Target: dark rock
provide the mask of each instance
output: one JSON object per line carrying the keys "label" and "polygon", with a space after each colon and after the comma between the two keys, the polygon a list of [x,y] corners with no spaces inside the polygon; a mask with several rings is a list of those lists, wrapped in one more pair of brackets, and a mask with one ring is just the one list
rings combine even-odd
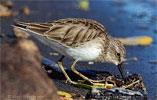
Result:
{"label": "dark rock", "polygon": [[86,95],[86,99],[89,100],[146,100],[146,99],[140,92],[136,91],[128,90],[129,89],[118,88],[108,89],[98,88],[95,88],[91,89],[91,91]]}

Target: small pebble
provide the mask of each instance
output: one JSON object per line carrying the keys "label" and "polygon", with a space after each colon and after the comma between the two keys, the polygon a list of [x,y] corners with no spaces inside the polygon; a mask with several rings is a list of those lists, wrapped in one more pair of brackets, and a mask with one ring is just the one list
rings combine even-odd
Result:
{"label": "small pebble", "polygon": [[12,13],[10,9],[5,6],[0,4],[0,17],[3,16],[11,16],[11,12]]}
{"label": "small pebble", "polygon": [[50,11],[47,15],[49,16],[47,17],[51,17],[52,15],[52,13]]}
{"label": "small pebble", "polygon": [[28,7],[24,7],[23,9],[22,7],[22,11],[25,15],[29,15],[30,13],[30,9]]}
{"label": "small pebble", "polygon": [[138,26],[138,29],[144,30],[148,30],[150,28],[147,26]]}
{"label": "small pebble", "polygon": [[89,66],[90,65],[94,64],[94,62],[88,62]]}
{"label": "small pebble", "polygon": [[6,0],[0,2],[0,4],[1,4],[10,9],[13,7],[13,2],[9,0],[4,1]]}
{"label": "small pebble", "polygon": [[157,64],[157,61],[149,61],[150,64]]}
{"label": "small pebble", "polygon": [[157,29],[155,29],[154,31],[155,35],[157,33]]}
{"label": "small pebble", "polygon": [[2,38],[6,37],[5,36],[5,34],[1,33],[0,36]]}
{"label": "small pebble", "polygon": [[52,73],[52,70],[47,70],[48,73]]}
{"label": "small pebble", "polygon": [[109,19],[111,22],[115,22],[116,20],[117,19],[112,17]]}
{"label": "small pebble", "polygon": [[121,7],[125,5],[125,3],[121,1],[117,1],[119,0],[116,1],[112,1],[112,5]]}
{"label": "small pebble", "polygon": [[134,57],[130,60],[135,61],[139,60],[136,58],[138,57]]}
{"label": "small pebble", "polygon": [[51,52],[50,55],[58,56],[60,54],[56,53]]}

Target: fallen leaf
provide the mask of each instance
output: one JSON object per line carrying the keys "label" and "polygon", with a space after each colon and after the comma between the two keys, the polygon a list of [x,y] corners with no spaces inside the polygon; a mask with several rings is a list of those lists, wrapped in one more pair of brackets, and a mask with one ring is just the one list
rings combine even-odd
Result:
{"label": "fallen leaf", "polygon": [[56,93],[60,96],[63,96],[67,98],[71,98],[72,97],[71,94],[67,93],[68,92],[59,91]]}
{"label": "fallen leaf", "polygon": [[81,10],[85,11],[89,11],[89,1],[87,0],[79,0],[78,2],[78,6],[79,6]]}
{"label": "fallen leaf", "polygon": [[135,37],[123,38],[116,38],[119,39],[124,45],[129,46],[135,46],[139,45],[144,46],[150,45],[152,42],[153,41],[151,37],[147,36],[139,36]]}

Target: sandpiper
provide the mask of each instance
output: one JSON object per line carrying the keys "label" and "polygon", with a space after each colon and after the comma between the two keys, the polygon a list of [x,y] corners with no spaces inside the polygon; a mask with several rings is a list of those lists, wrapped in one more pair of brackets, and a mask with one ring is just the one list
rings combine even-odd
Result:
{"label": "sandpiper", "polygon": [[68,82],[73,83],[74,83],[67,74],[64,69],[62,65],[62,61],[65,56],[74,59],[74,61],[71,67],[72,71],[77,74],[85,80],[88,81],[93,84],[99,81],[93,80],[92,80],[88,78],[76,70],[75,71],[75,66],[76,62],[81,61],[86,61],[103,62],[112,63],[118,66],[120,72],[123,78],[125,77],[124,74],[122,66],[122,62],[125,57],[126,53],[126,51],[122,43],[118,40],[108,35],[103,25],[93,20],[88,19],[72,18],[65,18],[67,19],[62,19],[50,22],[42,23],[28,23],[20,22],[15,24],[14,27],[19,28],[29,33],[36,38],[41,42],[46,45],[63,55],[59,61],[58,60],[58,64],[60,68],[64,74]]}

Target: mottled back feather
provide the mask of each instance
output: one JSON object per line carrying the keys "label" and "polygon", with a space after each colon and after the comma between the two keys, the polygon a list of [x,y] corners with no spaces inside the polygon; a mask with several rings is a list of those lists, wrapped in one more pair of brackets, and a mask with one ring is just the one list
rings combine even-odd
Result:
{"label": "mottled back feather", "polygon": [[49,39],[57,42],[62,44],[66,46],[70,46],[75,47],[80,44],[84,43],[97,38],[100,37],[106,37],[107,35],[107,33],[105,29],[102,24],[99,23],[95,21],[87,19],[71,18],[65,18],[67,19],[62,19],[50,22],[44,23],[24,23],[22,22],[18,23],[19,25],[26,26],[26,29],[40,35],[45,36]]}

